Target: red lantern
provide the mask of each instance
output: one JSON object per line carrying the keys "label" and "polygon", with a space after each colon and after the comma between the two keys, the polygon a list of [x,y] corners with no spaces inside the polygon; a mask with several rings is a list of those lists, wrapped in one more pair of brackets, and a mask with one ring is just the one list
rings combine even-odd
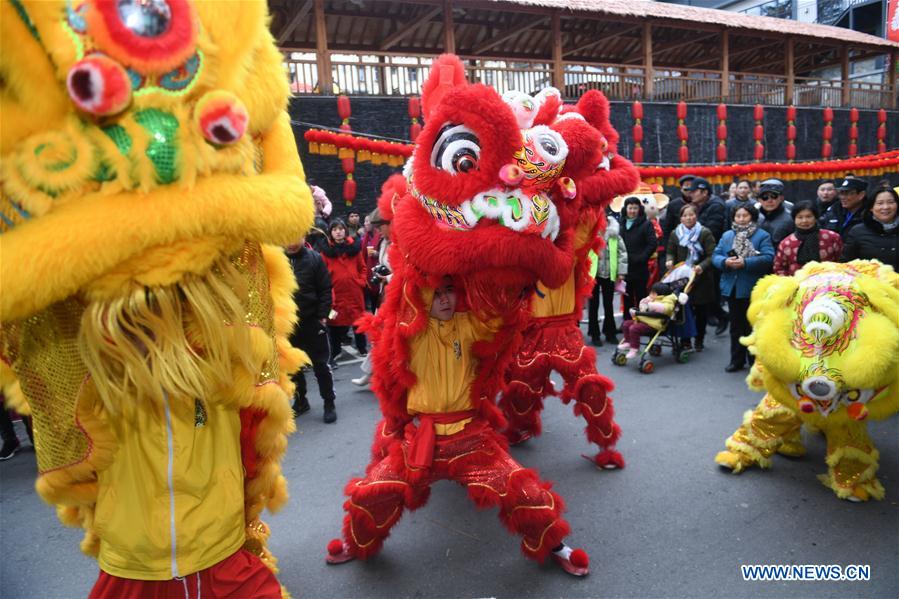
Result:
{"label": "red lantern", "polygon": [[858,130],[857,128],[854,124],[850,126],[849,133],[849,139],[854,141],[858,139]]}
{"label": "red lantern", "polygon": [[643,130],[642,125],[636,124],[633,128],[633,138],[635,143],[639,143],[643,141]]}
{"label": "red lantern", "polygon": [[632,115],[634,119],[643,120],[643,106],[639,101],[635,101],[632,105]]}
{"label": "red lantern", "polygon": [[716,148],[716,158],[718,162],[722,162],[726,161],[727,157],[727,148],[724,144],[719,144]]}
{"label": "red lantern", "polygon": [[832,126],[828,124],[824,127],[823,132],[823,140],[828,141],[832,140],[833,130]]}
{"label": "red lantern", "polygon": [[353,201],[356,196],[357,186],[356,181],[352,178],[352,174],[348,174],[347,178],[344,182],[343,191],[343,198],[347,205],[352,205]]}
{"label": "red lantern", "polygon": [[754,160],[759,161],[764,157],[764,153],[765,149],[762,144],[757,144],[754,148]]}
{"label": "red lantern", "polygon": [[421,115],[420,100],[418,97],[410,97],[408,104],[408,114],[410,118],[415,119],[420,118]]}
{"label": "red lantern", "polygon": [[345,174],[349,174],[354,173],[355,169],[355,159],[351,157],[341,159],[342,167]]}
{"label": "red lantern", "polygon": [[684,120],[687,115],[687,105],[684,101],[680,101],[677,105],[677,118],[680,120]]}
{"label": "red lantern", "polygon": [[786,117],[787,121],[795,121],[796,119],[796,110],[795,106],[791,106],[793,105],[787,107],[786,113]]}
{"label": "red lantern", "polygon": [[825,107],[823,111],[823,118],[825,122],[832,122],[834,117],[833,110],[831,107]]}
{"label": "red lantern", "polygon": [[688,141],[688,130],[685,124],[680,124],[677,128],[677,132],[678,138],[682,141]]}
{"label": "red lantern", "polygon": [[761,124],[757,124],[754,128],[753,135],[755,141],[761,141],[764,136],[764,129]]}
{"label": "red lantern", "polygon": [[829,141],[825,141],[822,147],[822,157],[824,158],[828,158],[831,156],[832,150],[832,146],[830,142]]}
{"label": "red lantern", "polygon": [[882,123],[880,124],[886,123],[887,115],[885,109],[881,108],[878,112],[878,123]]}
{"label": "red lantern", "polygon": [[886,136],[886,130],[885,126],[881,125],[877,130],[877,139],[880,140],[884,140]]}
{"label": "red lantern", "polygon": [[718,105],[716,111],[718,120],[727,120],[727,106],[723,103]]}
{"label": "red lantern", "polygon": [[724,124],[719,124],[716,130],[716,136],[719,141],[724,141],[727,137],[727,126]]}
{"label": "red lantern", "polygon": [[791,144],[787,146],[786,151],[786,156],[788,160],[794,160],[796,155],[796,146],[793,144]]}
{"label": "red lantern", "polygon": [[644,155],[643,152],[643,147],[635,146],[633,153],[633,163],[639,163],[643,162]]}
{"label": "red lantern", "polygon": [[678,148],[679,152],[679,161],[684,164],[688,163],[689,157],[689,153],[687,145],[683,145]]}
{"label": "red lantern", "polygon": [[763,120],[764,116],[764,107],[757,103],[754,107],[753,117],[755,121],[759,121]]}
{"label": "red lantern", "polygon": [[795,125],[790,124],[787,128],[787,138],[789,141],[793,141],[796,139],[797,135],[797,130],[795,126]]}
{"label": "red lantern", "polygon": [[416,121],[418,120],[413,120],[413,122],[410,126],[410,141],[415,142],[418,136],[421,132],[422,128],[421,124]]}
{"label": "red lantern", "polygon": [[341,95],[337,97],[338,113],[339,117],[343,120],[349,119],[351,115],[350,99],[346,95]]}
{"label": "red lantern", "polygon": [[853,107],[851,109],[850,107],[849,118],[851,123],[855,123],[858,122],[859,117],[859,113],[857,108]]}

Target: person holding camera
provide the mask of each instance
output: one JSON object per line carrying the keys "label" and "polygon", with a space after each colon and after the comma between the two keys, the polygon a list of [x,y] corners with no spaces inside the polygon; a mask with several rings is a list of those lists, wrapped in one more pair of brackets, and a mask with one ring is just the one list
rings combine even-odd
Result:
{"label": "person holding camera", "polygon": [[362,253],[361,239],[349,235],[347,227],[341,219],[335,219],[330,223],[328,242],[321,246],[321,253],[331,275],[333,290],[333,313],[329,319],[328,326],[331,337],[331,365],[335,368],[336,358],[341,354],[341,342],[348,334],[352,327],[356,349],[361,357],[367,355],[367,342],[364,335],[353,325],[366,309],[363,290],[367,283],[364,257]]}
{"label": "person holding camera", "polygon": [[770,234],[757,226],[759,212],[752,205],[741,205],[734,210],[732,229],[724,233],[713,254],[712,262],[715,268],[722,272],[720,286],[722,297],[727,299],[729,305],[731,350],[730,362],[725,369],[728,372],[736,372],[743,369],[747,362],[752,360],[746,349],[740,342],[740,337],[748,335],[752,332],[747,317],[752,289],[758,280],[771,273],[775,253]]}
{"label": "person holding camera", "polygon": [[390,243],[390,232],[391,222],[382,216],[380,209],[376,208],[372,213],[372,224],[377,230],[381,238],[378,250],[378,263],[372,270],[372,282],[377,281],[379,288],[379,300],[383,300],[384,290],[392,277],[392,272],[388,258]]}

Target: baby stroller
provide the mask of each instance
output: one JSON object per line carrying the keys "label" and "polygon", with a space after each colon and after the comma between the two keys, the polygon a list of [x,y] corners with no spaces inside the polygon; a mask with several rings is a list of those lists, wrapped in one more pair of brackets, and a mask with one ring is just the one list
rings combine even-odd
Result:
{"label": "baby stroller", "polygon": [[[647,374],[654,372],[654,364],[651,357],[657,357],[661,355],[665,347],[671,348],[673,355],[678,363],[685,363],[689,361],[692,350],[684,347],[680,339],[694,336],[685,332],[685,327],[694,327],[689,306],[676,302],[673,316],[652,312],[636,312],[635,316],[643,316],[662,319],[664,325],[658,330],[654,334],[640,351],[638,355],[640,372]],[[683,262],[676,265],[662,277],[661,282],[669,285],[675,294],[689,293],[694,282],[695,274],[692,267]],[[618,366],[625,366],[627,362],[626,351],[617,348],[611,358],[613,363]]]}

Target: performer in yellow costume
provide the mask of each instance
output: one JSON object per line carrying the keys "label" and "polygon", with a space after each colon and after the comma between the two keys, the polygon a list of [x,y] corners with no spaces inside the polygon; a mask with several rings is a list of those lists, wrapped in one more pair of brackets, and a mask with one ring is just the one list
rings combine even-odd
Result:
{"label": "performer in yellow costume", "polygon": [[748,380],[751,387],[767,393],[755,410],[746,413],[743,424],[726,442],[727,449],[718,454],[715,461],[737,473],[753,465],[768,468],[775,453],[798,457],[806,453],[799,434],[803,424],[826,435],[828,473],[818,477],[841,498],[856,501],[884,498],[884,488],[876,477],[879,455],[867,433],[866,419],[884,419],[899,412],[899,275],[877,261],[854,261],[847,264],[810,263],[791,277],[768,276],[755,286],[748,316],[755,329],[744,341],[757,359]]}
{"label": "performer in yellow costume", "polygon": [[84,527],[83,551],[98,558],[101,571],[93,597],[163,597],[202,590],[203,596],[280,597],[261,510],[281,507],[288,496],[279,463],[293,425],[288,398],[292,391],[289,375],[305,358],[285,340],[296,319],[291,296],[295,284],[285,256],[275,244],[289,244],[311,226],[312,208],[285,108],[289,91],[280,56],[268,31],[265,2],[191,2],[187,0],[6,0],[0,4],[0,150],[2,154],[0,346],[5,382],[16,376],[33,415],[41,497],[56,506],[63,523]]}

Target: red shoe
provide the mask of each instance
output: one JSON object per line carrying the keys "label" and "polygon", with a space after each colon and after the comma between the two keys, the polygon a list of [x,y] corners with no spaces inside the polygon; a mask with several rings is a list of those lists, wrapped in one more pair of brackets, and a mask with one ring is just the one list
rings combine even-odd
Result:
{"label": "red shoe", "polygon": [[605,449],[596,455],[593,460],[598,468],[605,469],[619,469],[624,468],[624,463],[623,456],[617,451],[613,449]]}
{"label": "red shoe", "polygon": [[342,564],[357,559],[351,552],[350,546],[345,542],[338,539],[334,539],[328,543],[327,549],[326,563],[332,565]]}
{"label": "red shoe", "polygon": [[510,446],[515,446],[525,442],[533,437],[532,431],[507,430],[504,434],[508,440]]}
{"label": "red shoe", "polygon": [[[584,550],[579,548],[572,551],[567,546],[559,553],[553,552],[552,556],[555,562],[567,573],[571,575],[581,577],[589,574],[589,556]],[[567,553],[567,557],[562,556]]]}

